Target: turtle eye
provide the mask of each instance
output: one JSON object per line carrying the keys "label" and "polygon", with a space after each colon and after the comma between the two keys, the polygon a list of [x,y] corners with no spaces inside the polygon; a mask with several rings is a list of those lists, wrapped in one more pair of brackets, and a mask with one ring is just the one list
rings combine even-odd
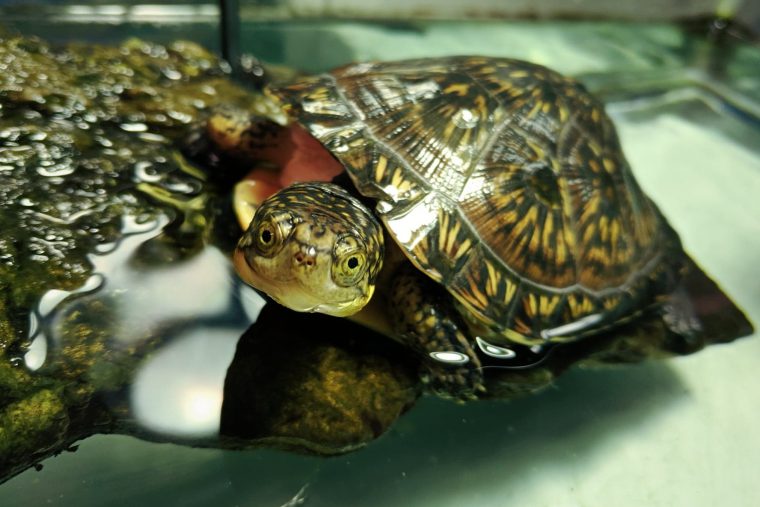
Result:
{"label": "turtle eye", "polygon": [[337,263],[336,268],[333,272],[333,279],[338,285],[345,286],[355,285],[362,277],[366,270],[366,258],[364,254],[357,251],[343,256]]}
{"label": "turtle eye", "polygon": [[334,251],[334,257],[335,259],[332,271],[332,278],[336,284],[346,287],[354,285],[360,281],[367,270],[366,251],[364,244],[357,239],[351,236],[347,236],[340,239],[336,244]]}
{"label": "turtle eye", "polygon": [[286,236],[280,220],[276,220],[272,217],[266,217],[257,223],[251,232],[254,247],[257,253],[263,256],[268,257],[274,256],[280,249]]}

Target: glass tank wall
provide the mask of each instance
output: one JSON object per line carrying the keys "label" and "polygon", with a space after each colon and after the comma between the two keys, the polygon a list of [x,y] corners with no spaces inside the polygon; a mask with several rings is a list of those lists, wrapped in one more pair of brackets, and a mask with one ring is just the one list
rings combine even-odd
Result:
{"label": "glass tank wall", "polygon": [[[96,435],[79,442],[78,449],[49,459],[0,485],[0,506],[188,505],[326,506],[502,506],[507,505],[598,506],[756,506],[760,500],[756,471],[760,465],[760,426],[757,421],[760,344],[756,335],[687,356],[608,368],[573,368],[539,393],[509,401],[491,400],[460,405],[428,396],[422,398],[375,441],[349,454],[327,458],[267,449],[223,450],[208,437],[218,432],[221,389],[240,334],[260,310],[261,300],[242,290],[221,250],[205,250],[161,279],[148,277],[135,262],[106,276],[131,303],[124,337],[142,333],[139,323],[166,305],[178,309],[166,319],[188,323],[176,331],[185,348],[167,346],[149,356],[129,395],[131,414],[148,430],[140,436]],[[755,2],[708,1],[627,3],[575,2],[570,12],[565,1],[439,2],[239,1],[239,50],[273,66],[270,75],[319,72],[351,62],[471,54],[517,58],[541,64],[575,77],[605,102],[637,180],[679,233],[687,251],[756,324],[760,321],[760,288],[757,263],[760,248],[760,48],[752,32],[760,27],[760,11]],[[179,39],[189,39],[219,53],[223,47],[219,6],[212,2],[0,2],[0,25],[54,43],[82,42],[114,45],[133,37],[164,44]],[[196,373],[212,388],[189,405],[178,402],[186,391],[182,379]],[[134,248],[157,231],[133,223]],[[191,184],[192,171],[173,183],[177,187]],[[127,250],[113,250],[113,257],[98,257],[104,266]]]}

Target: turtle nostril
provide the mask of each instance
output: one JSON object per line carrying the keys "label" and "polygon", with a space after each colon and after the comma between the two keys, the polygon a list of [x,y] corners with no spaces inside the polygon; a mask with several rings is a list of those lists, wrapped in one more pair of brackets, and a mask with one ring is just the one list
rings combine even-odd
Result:
{"label": "turtle nostril", "polygon": [[304,265],[310,267],[315,266],[315,259],[314,257],[303,252],[297,252],[294,256],[295,262],[299,265]]}

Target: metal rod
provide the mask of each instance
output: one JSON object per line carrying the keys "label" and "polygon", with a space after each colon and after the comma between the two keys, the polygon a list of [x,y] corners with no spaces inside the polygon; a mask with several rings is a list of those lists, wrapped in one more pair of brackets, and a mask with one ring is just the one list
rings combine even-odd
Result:
{"label": "metal rod", "polygon": [[228,61],[231,66],[234,75],[241,75],[240,28],[240,21],[239,0],[220,0],[220,23],[221,49],[223,58]]}

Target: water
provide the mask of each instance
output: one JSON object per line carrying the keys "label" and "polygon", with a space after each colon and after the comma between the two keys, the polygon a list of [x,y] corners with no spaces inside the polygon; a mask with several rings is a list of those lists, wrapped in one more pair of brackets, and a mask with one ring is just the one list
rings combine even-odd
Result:
{"label": "water", "polygon": [[[757,420],[760,392],[754,388],[760,353],[757,337],[724,346],[715,346],[689,357],[599,371],[574,370],[561,377],[553,389],[508,403],[484,402],[462,406],[424,398],[385,435],[359,452],[330,459],[300,456],[269,450],[238,452],[153,444],[123,436],[96,436],[83,441],[77,451],[45,461],[42,472],[28,471],[0,487],[2,505],[246,505],[369,506],[638,505],[754,506],[760,498],[755,472],[760,464],[760,429]],[[604,93],[637,179],[679,232],[688,251],[723,287],[757,324],[760,320],[760,285],[757,280],[760,245],[760,151],[758,122],[751,114],[760,90],[759,49],[742,47],[727,58],[723,80],[702,80],[705,74],[682,71],[684,66],[700,69],[706,47],[668,25],[441,23],[395,27],[353,23],[295,24],[261,24],[244,31],[251,47],[270,58],[319,69],[351,60],[478,53],[526,58],[586,78]],[[209,382],[184,399],[184,384],[167,385],[168,399],[143,398],[140,381],[133,387],[132,408],[139,414],[144,403],[166,405],[169,416],[187,410],[184,422],[216,405],[223,361],[205,375]],[[235,330],[226,319],[210,319],[205,328],[188,330],[173,343],[185,344],[184,353],[156,354],[155,361],[181,360],[177,370],[196,368],[208,345],[197,333],[209,334],[220,344],[217,357],[229,356]],[[217,253],[207,252],[209,283],[225,283],[219,297],[221,314],[231,281]],[[214,421],[198,417],[194,426],[178,429],[194,435],[215,432]],[[168,421],[160,418],[144,424],[159,434]],[[151,362],[139,371],[143,379],[151,380]],[[145,286],[159,290],[166,284],[144,280]],[[135,273],[122,277],[124,283],[135,283]],[[599,79],[617,71],[615,79]]]}

